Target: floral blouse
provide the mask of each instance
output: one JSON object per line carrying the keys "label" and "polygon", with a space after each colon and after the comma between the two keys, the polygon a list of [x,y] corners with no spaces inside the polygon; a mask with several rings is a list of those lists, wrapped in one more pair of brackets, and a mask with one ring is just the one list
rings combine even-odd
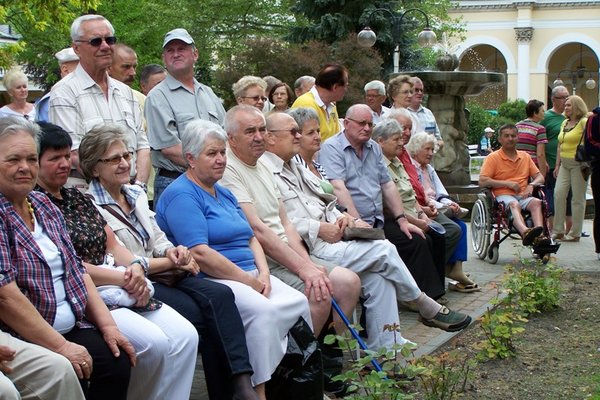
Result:
{"label": "floral blouse", "polygon": [[96,265],[102,264],[105,257],[107,236],[104,228],[107,224],[106,220],[103,218],[91,200],[75,188],[60,188],[62,199],[56,198],[39,186],[36,186],[36,190],[46,194],[55,205],[60,209],[64,216],[69,234],[78,256],[85,262]]}

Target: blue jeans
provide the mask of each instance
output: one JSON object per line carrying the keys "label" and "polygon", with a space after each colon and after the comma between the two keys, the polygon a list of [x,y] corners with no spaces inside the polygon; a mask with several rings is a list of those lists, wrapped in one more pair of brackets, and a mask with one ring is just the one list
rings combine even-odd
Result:
{"label": "blue jeans", "polygon": [[193,324],[201,338],[201,343],[199,347],[202,357],[208,392],[210,399],[231,399],[233,395],[231,381],[232,376],[245,373],[252,374],[253,370],[250,364],[244,329],[231,289],[225,285],[197,277],[191,276],[180,281],[174,288],[158,283],[154,283],[155,297],[172,307]]}
{"label": "blue jeans", "polygon": [[153,202],[154,208],[155,210],[158,203],[158,201],[160,196],[170,183],[174,181],[174,179],[167,177],[158,175],[158,169],[154,181],[154,193]]}

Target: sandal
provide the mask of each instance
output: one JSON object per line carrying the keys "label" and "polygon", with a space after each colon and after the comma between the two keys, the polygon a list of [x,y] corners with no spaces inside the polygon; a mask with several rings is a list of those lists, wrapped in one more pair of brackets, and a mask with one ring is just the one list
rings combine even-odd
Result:
{"label": "sandal", "polygon": [[543,232],[543,227],[539,226],[531,228],[530,228],[524,231],[523,235],[522,236],[522,242],[524,246],[529,246],[533,244],[535,238],[539,237]]}
{"label": "sandal", "polygon": [[481,288],[479,287],[477,283],[469,284],[464,284],[459,282],[455,282],[455,283],[450,282],[449,284],[448,282],[448,290],[453,291],[455,291],[463,293],[469,293],[481,291]]}

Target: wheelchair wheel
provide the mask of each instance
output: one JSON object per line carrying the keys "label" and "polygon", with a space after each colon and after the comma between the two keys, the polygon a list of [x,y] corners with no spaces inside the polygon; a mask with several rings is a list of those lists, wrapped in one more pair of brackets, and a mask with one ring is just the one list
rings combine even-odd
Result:
{"label": "wheelchair wheel", "polygon": [[483,198],[478,198],[475,202],[472,210],[471,219],[471,241],[474,251],[480,259],[485,259],[487,254],[490,239],[491,217],[487,202]]}
{"label": "wheelchair wheel", "polygon": [[489,247],[487,254],[489,259],[488,261],[492,264],[496,264],[498,260],[499,256],[499,245],[495,240]]}

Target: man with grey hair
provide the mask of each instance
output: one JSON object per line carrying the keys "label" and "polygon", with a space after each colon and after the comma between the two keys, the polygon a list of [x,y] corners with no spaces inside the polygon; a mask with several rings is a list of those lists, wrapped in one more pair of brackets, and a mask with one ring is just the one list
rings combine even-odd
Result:
{"label": "man with grey hair", "polygon": [[71,46],[55,53],[55,57],[58,61],[60,72],[61,80],[54,85],[49,92],[45,94],[42,98],[37,101],[36,106],[36,122],[48,122],[48,112],[51,90],[55,88],[63,78],[73,71],[79,63],[79,58]]}
{"label": "man with grey hair", "polygon": [[315,77],[307,75],[306,75],[299,77],[294,83],[294,90],[296,97],[298,97],[309,91],[314,85],[315,83]]}
{"label": "man with grey hair", "polygon": [[385,85],[382,81],[374,80],[369,82],[364,86],[365,96],[365,101],[367,105],[371,108],[373,117],[373,123],[378,124],[382,119],[384,114],[389,111],[389,107],[382,106],[386,99],[386,92]]}
{"label": "man with grey hair", "polygon": [[[348,109],[344,121],[344,130],[325,142],[321,148],[318,158],[334,189],[334,193],[340,203],[352,217],[360,219],[377,228],[385,228],[387,238],[395,244],[395,237],[403,236],[411,239],[413,234],[425,238],[423,230],[408,222],[400,195],[384,164],[382,151],[378,144],[371,139],[373,123],[371,109],[365,104],[355,104]],[[416,303],[420,310],[419,320],[426,325],[452,331],[460,330],[468,326],[471,320],[470,316],[450,310],[446,307],[438,304],[434,307],[429,302],[430,298],[423,294],[410,300],[427,302],[423,304]],[[386,216],[384,220],[383,200],[385,200]]]}
{"label": "man with grey hair", "polygon": [[131,180],[145,187],[150,171],[150,147],[143,128],[141,108],[131,89],[121,82],[110,77],[107,72],[112,63],[113,50],[116,40],[114,29],[109,21],[101,15],[85,15],[75,19],[71,27],[72,46],[81,61],[76,69],[70,74],[50,93],[49,120],[67,131],[73,140],[71,156],[72,165],[70,184],[80,187],[87,187],[86,183],[79,170],[78,150],[82,138],[93,128],[106,123],[117,123],[127,131],[128,148],[134,155],[130,172]]}
{"label": "man with grey hair", "polygon": [[214,122],[222,126],[224,121],[225,111],[220,99],[216,96],[211,88],[198,82],[194,75],[194,67],[198,57],[198,52],[193,39],[185,29],[178,28],[166,33],[163,43],[162,58],[168,72],[167,77],[150,91],[146,100],[144,113],[146,118],[148,139],[152,147],[152,164],[157,170],[154,185],[154,200],[157,204],[160,195],[165,188],[185,171],[187,167],[187,163],[182,154],[180,136],[188,123],[196,118]]}
{"label": "man with grey hair", "polygon": [[410,112],[417,124],[415,132],[419,132],[423,131],[435,136],[439,148],[441,148],[444,144],[438,124],[431,110],[423,106],[422,104],[424,96],[424,86],[422,80],[416,76],[412,76],[409,81],[413,84],[413,96],[411,97],[410,104],[407,109]]}
{"label": "man with grey hair", "polygon": [[[558,137],[562,123],[566,119],[563,114],[565,107],[565,103],[569,93],[565,86],[555,86],[551,92],[551,97],[552,107],[545,112],[543,121],[538,122],[546,128],[546,134],[547,142],[545,146],[545,150],[546,160],[549,167],[545,177],[544,191],[549,208],[550,216],[549,220],[550,229],[553,229],[554,201],[554,188],[556,183],[556,179],[553,174],[556,163],[558,144]],[[568,194],[567,205],[566,232],[568,232],[572,224],[572,219],[570,205],[571,193]]]}

